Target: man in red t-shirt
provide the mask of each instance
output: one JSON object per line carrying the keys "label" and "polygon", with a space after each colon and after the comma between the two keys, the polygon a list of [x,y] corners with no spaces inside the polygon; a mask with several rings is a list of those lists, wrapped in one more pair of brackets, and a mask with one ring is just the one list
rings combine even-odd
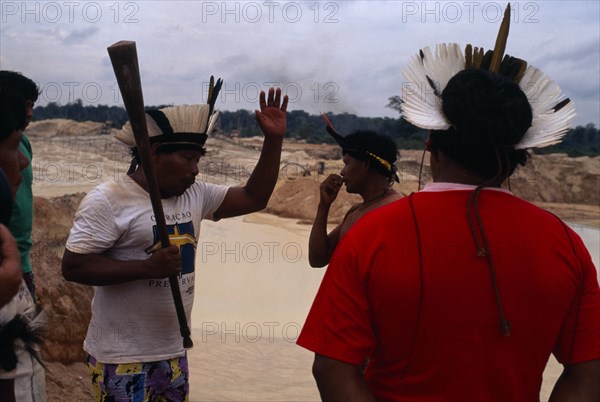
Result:
{"label": "man in red t-shirt", "polygon": [[[313,371],[323,400],[400,401],[539,401],[542,374],[551,353],[566,367],[552,393],[551,400],[600,400],[600,295],[595,268],[580,238],[556,217],[499,187],[518,165],[527,162],[528,154],[524,147],[548,145],[570,124],[572,104],[549,100],[548,126],[533,124],[536,113],[522,89],[532,81],[520,82],[521,87],[507,74],[467,68],[454,74],[440,93],[442,111],[434,117],[436,105],[431,105],[431,119],[445,124],[432,123],[428,145],[433,182],[424,190],[371,212],[354,225],[338,244],[297,344],[315,352]],[[441,82],[427,66],[446,61],[441,57],[429,62],[430,52],[423,50],[412,67],[424,70],[425,82]],[[412,112],[422,104],[404,102],[403,116],[415,124],[423,114]],[[456,48],[449,49],[441,55],[455,54]]]}
{"label": "man in red t-shirt", "polygon": [[480,211],[488,236],[504,311],[511,324],[510,337],[503,336],[498,321],[498,313],[486,258],[478,257],[465,215],[472,186],[447,183],[433,183],[417,194],[381,208],[355,224],[338,246],[298,343],[322,356],[345,363],[360,376],[357,369],[366,358],[371,358],[364,378],[379,400],[462,400],[533,401],[539,398],[543,370],[552,351],[564,365],[574,365],[600,357],[599,322],[600,295],[593,264],[579,237],[554,216],[500,189],[485,189],[480,196]]}

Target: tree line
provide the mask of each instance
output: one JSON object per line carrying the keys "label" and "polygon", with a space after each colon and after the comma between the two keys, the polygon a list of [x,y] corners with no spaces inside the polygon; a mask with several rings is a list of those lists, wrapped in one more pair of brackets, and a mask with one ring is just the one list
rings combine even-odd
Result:
{"label": "tree line", "polygon": [[[413,126],[400,117],[396,118],[386,117],[361,117],[347,113],[328,114],[330,120],[337,131],[343,135],[358,130],[370,130],[389,136],[394,139],[400,149],[423,149],[427,131]],[[44,106],[37,106],[34,110],[34,120],[62,118],[80,121],[109,122],[113,128],[120,128],[128,119],[125,109],[118,106],[96,105],[84,105],[79,98],[74,102],[63,105],[51,102]],[[560,144],[535,150],[536,153],[565,153],[571,156],[595,156],[600,154],[600,133],[593,123],[570,129]],[[312,143],[334,143],[333,139],[327,134],[322,116],[311,115],[301,110],[294,110],[287,113],[287,137]],[[234,133],[240,137],[261,136],[260,130],[255,120],[254,113],[246,110],[221,111],[217,128],[221,132],[226,135]],[[395,96],[389,99],[388,107],[398,110],[399,105]],[[148,106],[147,109],[165,107],[170,105]]]}

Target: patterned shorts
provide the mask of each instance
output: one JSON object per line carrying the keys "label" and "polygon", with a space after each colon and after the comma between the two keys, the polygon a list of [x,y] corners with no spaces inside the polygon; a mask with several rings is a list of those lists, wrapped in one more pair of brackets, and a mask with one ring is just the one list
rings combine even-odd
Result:
{"label": "patterned shorts", "polygon": [[87,364],[90,371],[94,396],[96,401],[105,402],[112,401],[116,402],[175,401],[187,402],[189,395],[189,377],[187,355],[185,356],[163,361],[140,363],[110,364],[104,364],[96,361],[92,356],[88,356]]}

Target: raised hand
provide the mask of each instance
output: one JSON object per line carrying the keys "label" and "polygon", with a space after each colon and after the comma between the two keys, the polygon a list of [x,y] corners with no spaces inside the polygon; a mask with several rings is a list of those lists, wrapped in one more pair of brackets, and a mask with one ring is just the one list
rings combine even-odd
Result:
{"label": "raised hand", "polygon": [[277,139],[281,139],[284,137],[286,129],[286,112],[288,101],[288,95],[284,96],[282,103],[281,100],[281,89],[270,88],[268,94],[268,99],[265,99],[265,92],[261,90],[259,103],[260,105],[260,110],[255,110],[256,119],[266,137]]}
{"label": "raised hand", "polygon": [[320,202],[327,206],[330,206],[336,198],[341,187],[343,183],[342,177],[336,174],[331,174],[320,184]]}

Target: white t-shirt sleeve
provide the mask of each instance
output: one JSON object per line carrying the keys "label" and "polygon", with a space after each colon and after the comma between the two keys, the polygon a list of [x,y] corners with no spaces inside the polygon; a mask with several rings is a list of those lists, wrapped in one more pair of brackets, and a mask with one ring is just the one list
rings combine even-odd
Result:
{"label": "white t-shirt sleeve", "polygon": [[215,220],[214,215],[215,211],[220,207],[226,195],[229,188],[228,186],[218,185],[210,183],[198,182],[203,199],[202,214],[203,219]]}
{"label": "white t-shirt sleeve", "polygon": [[72,252],[80,254],[99,254],[111,248],[122,233],[116,222],[114,214],[106,198],[102,192],[96,188],[90,191],[83,199],[74,217],[73,227],[70,232],[65,248]]}

